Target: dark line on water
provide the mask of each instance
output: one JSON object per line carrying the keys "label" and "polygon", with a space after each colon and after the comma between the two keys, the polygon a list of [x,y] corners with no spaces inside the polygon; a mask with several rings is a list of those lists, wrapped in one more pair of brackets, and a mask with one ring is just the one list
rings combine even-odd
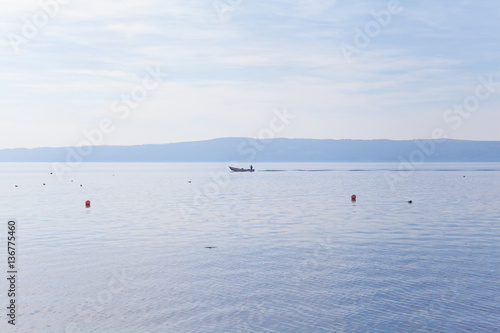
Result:
{"label": "dark line on water", "polygon": [[262,172],[378,172],[382,171],[397,172],[426,172],[430,171],[441,172],[485,172],[500,171],[500,169],[420,169],[416,168],[411,170],[405,169],[401,170],[395,169],[317,169],[307,170],[303,169],[281,170],[270,169],[268,170],[256,170]]}

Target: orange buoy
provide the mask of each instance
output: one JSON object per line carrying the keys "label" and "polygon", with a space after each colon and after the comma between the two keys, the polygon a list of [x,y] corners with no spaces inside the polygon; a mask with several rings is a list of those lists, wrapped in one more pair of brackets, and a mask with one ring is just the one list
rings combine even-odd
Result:
{"label": "orange buoy", "polygon": [[351,201],[356,201],[356,196],[354,193],[351,197]]}
{"label": "orange buoy", "polygon": [[88,209],[91,205],[91,203],[88,199],[85,203],[85,204]]}

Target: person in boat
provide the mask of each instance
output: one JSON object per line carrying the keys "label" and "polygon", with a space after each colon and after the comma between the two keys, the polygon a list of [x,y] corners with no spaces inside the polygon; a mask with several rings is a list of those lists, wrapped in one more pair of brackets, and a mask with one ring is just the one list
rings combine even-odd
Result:
{"label": "person in boat", "polygon": [[253,171],[253,167],[254,166],[250,165],[250,170]]}

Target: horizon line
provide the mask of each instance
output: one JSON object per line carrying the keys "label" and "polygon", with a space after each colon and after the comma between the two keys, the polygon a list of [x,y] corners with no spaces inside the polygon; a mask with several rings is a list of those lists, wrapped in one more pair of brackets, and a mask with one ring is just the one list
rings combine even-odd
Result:
{"label": "horizon line", "polygon": [[257,140],[263,141],[270,140],[306,140],[329,141],[393,141],[397,142],[408,141],[425,141],[432,140],[437,142],[446,140],[451,141],[483,142],[500,142],[500,140],[486,140],[464,139],[447,138],[431,139],[428,138],[424,139],[349,139],[345,138],[341,139],[321,138],[289,138],[285,137],[267,138],[262,139],[251,137],[216,137],[218,138],[188,141],[180,141],[164,143],[153,143],[131,144],[100,144],[96,145],[92,144],[87,145],[61,146],[51,146],[29,147],[0,148],[0,151],[5,150],[25,149],[29,150],[36,149],[56,149],[63,148],[86,147],[133,147],[155,145],[184,144],[182,143],[193,143],[210,141],[228,139]]}

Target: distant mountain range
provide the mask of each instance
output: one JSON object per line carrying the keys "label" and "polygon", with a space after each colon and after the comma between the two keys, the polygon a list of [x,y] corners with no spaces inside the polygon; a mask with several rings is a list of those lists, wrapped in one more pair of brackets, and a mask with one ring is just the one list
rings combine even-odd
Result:
{"label": "distant mountain range", "polygon": [[233,162],[391,162],[410,161],[417,162],[421,160],[427,162],[500,162],[500,141],[471,141],[444,139],[438,141],[426,140],[330,140],[308,139],[288,139],[282,138],[261,140],[246,138],[220,138],[205,141],[129,146],[99,146],[55,148],[13,149],[0,149],[0,162]]}

